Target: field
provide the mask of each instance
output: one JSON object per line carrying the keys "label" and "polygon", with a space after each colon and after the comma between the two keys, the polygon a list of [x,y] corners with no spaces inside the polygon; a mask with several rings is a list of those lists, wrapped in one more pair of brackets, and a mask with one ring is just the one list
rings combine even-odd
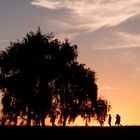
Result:
{"label": "field", "polygon": [[113,127],[16,127],[10,126],[12,127],[0,127],[0,133],[1,137],[6,138],[6,139],[10,137],[10,139],[16,138],[21,139],[19,138],[26,139],[31,139],[35,138],[46,139],[72,139],[70,140],[77,139],[87,139],[85,140],[92,139],[124,139],[133,139],[137,138],[138,140],[140,133],[140,126],[131,126]]}

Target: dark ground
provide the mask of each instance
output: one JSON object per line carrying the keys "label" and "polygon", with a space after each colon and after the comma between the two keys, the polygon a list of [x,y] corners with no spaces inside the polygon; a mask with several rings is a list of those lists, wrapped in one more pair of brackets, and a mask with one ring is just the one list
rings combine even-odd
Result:
{"label": "dark ground", "polygon": [[46,140],[55,139],[62,140],[60,139],[72,140],[76,139],[79,140],[83,139],[87,140],[102,139],[106,140],[107,139],[113,139],[117,140],[124,139],[124,140],[129,139],[133,139],[133,140],[137,139],[139,140],[140,138],[140,126],[129,126],[111,127],[15,127],[11,126],[13,127],[0,127],[0,133],[1,137],[0,138],[2,137],[5,139],[28,139],[32,139],[30,140],[37,139],[42,140],[42,139]]}

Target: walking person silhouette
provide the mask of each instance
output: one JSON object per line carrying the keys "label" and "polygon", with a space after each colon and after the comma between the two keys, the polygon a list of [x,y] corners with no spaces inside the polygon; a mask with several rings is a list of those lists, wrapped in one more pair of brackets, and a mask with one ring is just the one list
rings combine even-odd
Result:
{"label": "walking person silhouette", "polygon": [[112,119],[111,114],[109,114],[108,121],[109,126],[111,127],[111,121]]}
{"label": "walking person silhouette", "polygon": [[121,122],[120,124],[121,121],[121,118],[119,114],[116,114],[116,119],[115,126],[121,126]]}

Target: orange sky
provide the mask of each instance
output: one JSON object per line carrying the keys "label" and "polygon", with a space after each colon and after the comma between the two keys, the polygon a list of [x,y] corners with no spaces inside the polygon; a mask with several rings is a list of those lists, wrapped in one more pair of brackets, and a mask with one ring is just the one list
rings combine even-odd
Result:
{"label": "orange sky", "polygon": [[104,69],[103,72],[101,67],[99,67],[99,69],[95,66],[97,73],[98,81],[97,79],[98,89],[99,87],[98,92],[99,96],[102,96],[110,102],[112,107],[110,114],[111,114],[113,119],[112,122],[114,126],[115,122],[115,118],[116,114],[120,114],[121,116],[121,121],[122,125],[139,125],[140,123],[140,110],[139,112],[140,104],[140,96],[139,91],[140,93],[140,88],[139,84],[140,82],[138,78],[137,80],[137,77],[132,79],[129,75],[130,75],[129,69],[128,69],[124,67],[122,71],[120,67],[116,70],[112,69],[116,67],[114,67],[109,69],[105,73]]}

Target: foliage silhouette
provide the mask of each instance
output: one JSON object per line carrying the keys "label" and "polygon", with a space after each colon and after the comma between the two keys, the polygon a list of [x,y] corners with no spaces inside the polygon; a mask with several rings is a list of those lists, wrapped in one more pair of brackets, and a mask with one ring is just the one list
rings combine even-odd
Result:
{"label": "foliage silhouette", "polygon": [[109,112],[111,108],[111,106],[108,101],[102,98],[99,98],[97,101],[96,114],[97,120],[100,124],[102,127],[106,119],[108,111]]}
{"label": "foliage silhouette", "polygon": [[98,100],[97,95],[97,88],[95,71],[85,68],[85,64],[80,64],[77,60],[78,54],[77,45],[71,45],[68,39],[62,42],[55,38],[54,34],[42,34],[39,27],[37,32],[30,32],[26,34],[22,41],[11,42],[10,46],[6,48],[6,50],[0,52],[0,89],[2,93],[2,117],[1,119],[2,125],[17,125],[20,121],[20,125],[24,125],[45,126],[45,122],[46,118],[50,118],[52,125],[55,125],[56,118],[59,120],[59,124],[65,126],[67,121],[70,123],[75,121],[76,117],[80,115],[82,117],[89,120],[93,117],[98,120],[103,116],[104,120],[108,111],[108,103],[104,100]]}

